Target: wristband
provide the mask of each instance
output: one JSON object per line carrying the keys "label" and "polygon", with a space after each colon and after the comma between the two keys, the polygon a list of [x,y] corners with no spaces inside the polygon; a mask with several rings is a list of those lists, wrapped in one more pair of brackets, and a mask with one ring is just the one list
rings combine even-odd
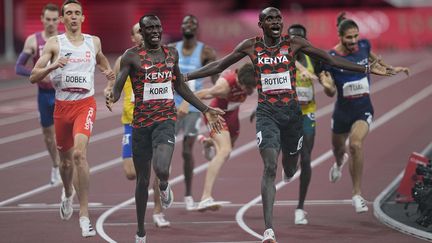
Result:
{"label": "wristband", "polygon": [[371,73],[371,69],[369,65],[367,63],[365,66],[365,74],[370,74]]}
{"label": "wristband", "polygon": [[202,111],[203,114],[209,111],[209,107],[207,106],[206,105],[206,109]]}

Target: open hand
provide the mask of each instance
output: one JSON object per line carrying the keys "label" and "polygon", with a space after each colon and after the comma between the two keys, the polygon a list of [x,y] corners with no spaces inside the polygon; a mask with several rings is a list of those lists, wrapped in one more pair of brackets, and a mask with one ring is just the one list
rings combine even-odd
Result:
{"label": "open hand", "polygon": [[222,122],[225,120],[220,116],[226,113],[225,112],[218,108],[208,107],[208,109],[204,114],[208,122],[208,125],[210,129],[216,133],[220,133],[222,129]]}

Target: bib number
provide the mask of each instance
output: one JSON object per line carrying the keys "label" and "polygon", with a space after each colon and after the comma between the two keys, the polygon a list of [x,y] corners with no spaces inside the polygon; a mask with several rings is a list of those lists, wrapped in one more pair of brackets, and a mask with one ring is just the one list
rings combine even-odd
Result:
{"label": "bib number", "polygon": [[301,87],[297,86],[296,89],[297,94],[299,102],[302,104],[307,104],[313,100],[314,94],[312,86],[306,87]]}
{"label": "bib number", "polygon": [[162,83],[144,83],[143,100],[145,101],[163,99],[173,99],[173,93],[172,89],[171,82],[166,82]]}
{"label": "bib number", "polygon": [[365,94],[369,94],[369,84],[368,79],[369,78],[365,77],[361,79],[360,80],[348,82],[343,85],[343,96],[346,98],[354,98],[364,96]]}
{"label": "bib number", "polygon": [[62,90],[65,91],[80,93],[85,93],[91,90],[93,83],[93,81],[92,74],[84,72],[68,72],[63,74],[62,75],[62,86],[63,86]]}
{"label": "bib number", "polygon": [[289,71],[285,72],[272,74],[261,74],[261,79],[262,91],[267,94],[278,94],[287,92],[292,89],[290,75]]}

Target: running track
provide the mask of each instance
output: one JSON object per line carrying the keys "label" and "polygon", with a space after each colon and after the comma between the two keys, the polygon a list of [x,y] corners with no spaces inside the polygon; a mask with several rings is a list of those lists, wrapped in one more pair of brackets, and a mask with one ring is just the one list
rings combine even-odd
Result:
{"label": "running track", "polygon": [[[408,79],[402,74],[389,78],[373,77],[372,94],[375,110],[375,122],[364,146],[365,156],[363,195],[370,203],[368,213],[357,215],[350,203],[351,181],[346,167],[341,181],[336,184],[328,183],[328,170],[333,160],[330,150],[330,122],[333,99],[326,97],[321,88],[317,86],[318,118],[317,134],[313,156],[313,175],[305,208],[308,213],[309,225],[297,226],[293,224],[294,212],[298,191],[298,179],[288,184],[280,183],[280,165],[276,182],[278,190],[274,210],[274,227],[278,242],[420,242],[420,240],[393,230],[379,223],[373,215],[372,202],[394,179],[404,168],[411,151],[419,152],[430,143],[432,136],[432,114],[429,109],[432,102],[432,63],[427,61],[431,59],[432,54],[425,49],[410,53],[406,52],[384,53],[384,59],[394,65],[408,65],[413,73]],[[136,229],[136,220],[133,201],[134,183],[126,180],[121,167],[121,147],[120,104],[115,105],[113,114],[106,110],[101,92],[105,83],[99,74],[97,88],[98,113],[93,135],[89,147],[88,158],[91,168],[91,190],[90,195],[92,223],[97,227],[98,236],[84,240],[80,234],[77,209],[71,220],[64,222],[59,218],[58,209],[61,187],[48,185],[50,160],[44,146],[36,112],[36,88],[24,82],[0,89],[0,228],[1,242],[102,242],[106,241],[133,242]],[[184,189],[182,178],[182,165],[180,149],[176,148],[173,158],[171,179],[176,201],[173,207],[165,211],[166,218],[171,221],[171,228],[158,229],[151,222],[152,207],[150,203],[146,216],[147,242],[260,242],[258,237],[264,230],[260,197],[260,180],[262,173],[262,163],[255,145],[254,124],[249,123],[248,115],[255,106],[256,96],[250,98],[242,107],[241,133],[231,158],[223,167],[214,189],[214,198],[233,202],[217,212],[187,212],[182,204]],[[200,198],[205,174],[206,164],[198,144],[195,149],[196,161],[196,174],[194,178],[193,193],[196,200]],[[78,205],[75,199],[75,210]]]}

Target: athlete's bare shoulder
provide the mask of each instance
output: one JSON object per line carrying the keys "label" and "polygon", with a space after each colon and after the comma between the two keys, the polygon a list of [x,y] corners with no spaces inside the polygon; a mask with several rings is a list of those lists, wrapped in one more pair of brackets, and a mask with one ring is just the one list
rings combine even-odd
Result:
{"label": "athlete's bare shoulder", "polygon": [[254,46],[256,42],[256,38],[254,37],[252,37],[244,40],[238,44],[234,50],[236,52],[240,52],[250,56],[251,55],[253,54],[254,50]]}
{"label": "athlete's bare shoulder", "polygon": [[168,48],[169,52],[174,56],[177,61],[178,59],[178,52],[174,44],[174,46],[169,45],[165,45],[166,48]]}

